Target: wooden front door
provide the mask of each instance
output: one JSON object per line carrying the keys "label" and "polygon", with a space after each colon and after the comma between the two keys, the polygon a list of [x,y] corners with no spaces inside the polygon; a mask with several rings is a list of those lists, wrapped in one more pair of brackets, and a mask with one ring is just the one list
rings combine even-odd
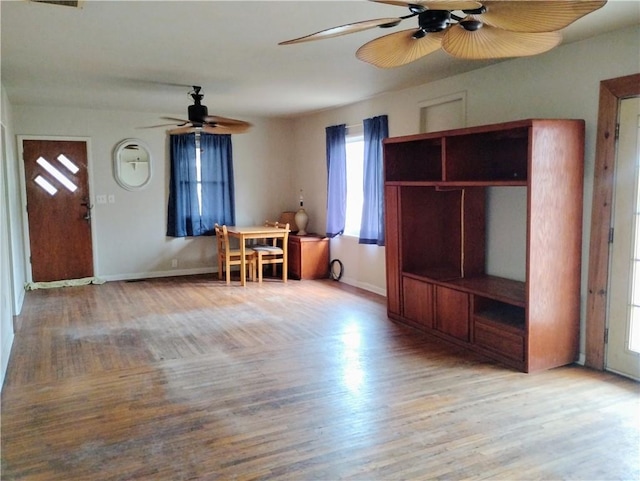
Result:
{"label": "wooden front door", "polygon": [[23,157],[24,161],[31,257],[32,276],[33,282],[41,282],[84,278],[93,276],[93,264],[91,222],[91,208],[88,184],[87,159],[87,143],[82,141],[36,140],[23,140]]}

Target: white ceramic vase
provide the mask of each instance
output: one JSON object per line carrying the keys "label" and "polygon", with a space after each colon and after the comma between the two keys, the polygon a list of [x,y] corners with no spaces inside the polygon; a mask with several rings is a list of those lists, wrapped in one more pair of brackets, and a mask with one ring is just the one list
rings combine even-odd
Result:
{"label": "white ceramic vase", "polygon": [[307,235],[306,229],[308,222],[308,216],[306,212],[303,207],[299,207],[301,208],[296,212],[295,217],[295,222],[298,229],[297,235]]}

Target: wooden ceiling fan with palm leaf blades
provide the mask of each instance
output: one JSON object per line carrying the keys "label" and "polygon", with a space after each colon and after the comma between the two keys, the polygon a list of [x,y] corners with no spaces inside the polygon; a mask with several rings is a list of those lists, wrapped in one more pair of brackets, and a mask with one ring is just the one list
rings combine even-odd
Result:
{"label": "wooden ceiling fan with palm leaf blades", "polygon": [[248,122],[215,115],[209,115],[207,106],[201,103],[204,96],[201,92],[201,86],[193,86],[193,89],[188,93],[192,98],[195,104],[188,106],[188,120],[171,117],[163,117],[161,118],[175,123],[156,125],[148,128],[176,125],[176,127],[168,132],[173,135],[193,132],[198,133],[203,132],[213,134],[238,134],[247,132],[252,125]]}
{"label": "wooden ceiling fan with palm leaf blades", "polygon": [[602,7],[607,1],[569,0],[496,0],[478,1],[456,0],[369,0],[374,2],[407,7],[410,13],[406,16],[370,20],[343,25],[279,43],[280,46],[334,37],[375,28],[391,28],[410,18],[417,17],[419,27],[400,31],[374,39],[360,47],[356,53],[357,58],[381,68],[399,67],[417,60],[440,49],[455,57],[465,59],[494,59],[535,55],[551,50],[561,42],[562,36],[559,31],[580,18]]}

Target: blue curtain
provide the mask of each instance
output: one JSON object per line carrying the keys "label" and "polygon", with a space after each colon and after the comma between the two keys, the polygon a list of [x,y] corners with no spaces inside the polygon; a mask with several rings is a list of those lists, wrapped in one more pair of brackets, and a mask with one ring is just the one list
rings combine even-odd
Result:
{"label": "blue curtain", "polygon": [[234,175],[233,170],[231,135],[217,135],[202,133],[200,137],[201,159],[202,199],[201,225],[204,232],[213,235],[215,223],[231,225],[235,225]]}
{"label": "blue curtain", "polygon": [[[202,133],[200,137],[200,164],[201,176],[199,182],[197,176],[196,139],[195,134],[174,135],[170,137],[171,168],[170,175],[168,211],[167,236],[176,237],[212,235],[215,223],[226,224],[235,224],[234,186],[231,139],[231,135],[213,135]],[[201,192],[200,201],[198,194],[199,187]]]}
{"label": "blue curtain", "polygon": [[169,192],[167,236],[178,237],[190,236],[194,235],[194,224],[196,224],[195,230],[199,230],[199,208],[197,194],[197,190],[190,187],[196,184],[197,180],[196,163],[196,153],[195,134],[187,134],[170,136],[170,175]]}
{"label": "blue curtain", "polygon": [[383,115],[364,120],[364,163],[363,184],[364,194],[359,244],[376,244],[380,246],[385,246],[384,217],[384,189],[382,140],[388,136],[388,119],[387,115]]}
{"label": "blue curtain", "polygon": [[326,235],[329,237],[334,237],[343,233],[345,228],[346,212],[346,200],[347,196],[346,187],[346,124],[331,126],[326,128],[326,150],[328,177],[327,186],[327,202]]}

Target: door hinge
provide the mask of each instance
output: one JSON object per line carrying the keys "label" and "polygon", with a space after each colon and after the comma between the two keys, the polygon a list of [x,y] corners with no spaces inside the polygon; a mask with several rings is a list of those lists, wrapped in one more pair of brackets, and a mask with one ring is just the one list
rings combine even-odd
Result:
{"label": "door hinge", "polygon": [[614,240],[614,228],[612,227],[610,227],[609,234],[609,238],[608,240],[609,244],[612,244]]}
{"label": "door hinge", "polygon": [[604,343],[607,344],[608,342],[609,332],[609,328],[605,328],[604,335]]}

